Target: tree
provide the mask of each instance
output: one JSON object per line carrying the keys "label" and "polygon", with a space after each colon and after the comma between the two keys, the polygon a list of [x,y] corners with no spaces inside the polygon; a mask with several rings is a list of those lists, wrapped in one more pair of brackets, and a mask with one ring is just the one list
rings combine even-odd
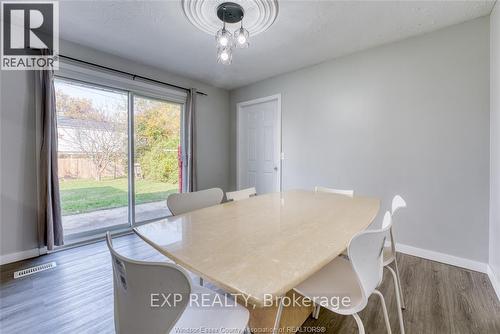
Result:
{"label": "tree", "polygon": [[77,118],[87,117],[88,112],[93,109],[92,100],[85,98],[72,97],[64,93],[60,90],[56,90],[56,110],[59,115],[63,115],[68,117]]}
{"label": "tree", "polygon": [[[56,94],[56,105],[58,114],[70,127],[59,128],[60,132],[64,131],[64,139],[80,152],[85,153],[93,165],[96,179],[100,180],[108,167],[118,159],[125,161],[127,142],[127,116],[123,111],[126,107],[126,101],[121,106],[113,105],[108,107],[96,106],[91,99],[70,96],[58,90]],[[140,164],[142,177],[162,182],[177,183],[179,174],[177,153],[180,143],[180,105],[146,98],[136,97],[134,101],[135,151],[135,160]]]}
{"label": "tree", "polygon": [[136,159],[140,164],[143,177],[163,182],[177,183],[179,174],[178,167],[177,153],[180,143],[180,105],[141,98],[136,98],[135,103],[135,133]]}
{"label": "tree", "polygon": [[58,90],[56,93],[56,107],[58,116],[64,116],[65,126],[60,128],[64,138],[70,145],[86,155],[90,160],[94,168],[94,175],[96,180],[100,181],[104,172],[118,159],[123,158],[126,151],[126,144],[127,140],[126,131],[126,119],[118,112],[101,107],[94,106],[91,100],[83,98],[78,98],[70,96]]}

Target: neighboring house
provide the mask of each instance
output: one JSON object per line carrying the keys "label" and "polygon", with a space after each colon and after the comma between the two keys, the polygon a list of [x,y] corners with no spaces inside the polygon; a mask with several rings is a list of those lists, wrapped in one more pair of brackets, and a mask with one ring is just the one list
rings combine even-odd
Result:
{"label": "neighboring house", "polygon": [[58,165],[60,178],[92,178],[99,179],[103,177],[121,177],[126,176],[127,171],[126,158],[126,128],[123,124],[101,121],[88,120],[58,115],[57,119],[58,131]]}

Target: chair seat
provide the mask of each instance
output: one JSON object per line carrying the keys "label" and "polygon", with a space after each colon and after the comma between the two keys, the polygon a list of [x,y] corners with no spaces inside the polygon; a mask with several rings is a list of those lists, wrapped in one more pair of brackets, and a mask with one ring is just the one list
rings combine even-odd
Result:
{"label": "chair seat", "polygon": [[247,309],[239,304],[235,304],[233,300],[228,299],[227,305],[221,305],[220,301],[225,302],[225,296],[214,292],[204,287],[193,285],[191,295],[196,294],[198,303],[195,302],[195,297],[192,297],[190,302],[182,315],[170,332],[173,334],[182,334],[203,333],[204,330],[207,333],[221,333],[222,330],[230,330],[230,333],[243,333],[247,325],[249,318],[249,313]]}
{"label": "chair seat", "polygon": [[[348,259],[337,257],[319,271],[295,288],[296,291],[309,299],[314,300],[320,305],[336,313],[345,315],[355,313],[366,307],[366,301],[363,303],[362,292],[357,277]],[[350,296],[350,305],[346,306],[342,305],[342,297]]]}
{"label": "chair seat", "polygon": [[[391,264],[395,259],[394,252],[393,254],[392,249],[390,245],[389,246],[385,246],[383,250],[383,265],[385,266]],[[345,250],[339,255],[346,258],[348,258],[348,255],[347,250]]]}
{"label": "chair seat", "polygon": [[390,264],[395,260],[395,256],[390,245],[389,246],[385,246],[383,250],[383,265],[385,266]]}

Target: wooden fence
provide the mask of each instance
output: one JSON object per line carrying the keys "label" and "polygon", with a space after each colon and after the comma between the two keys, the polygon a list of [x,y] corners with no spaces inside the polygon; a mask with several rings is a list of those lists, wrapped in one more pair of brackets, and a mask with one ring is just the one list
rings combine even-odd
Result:
{"label": "wooden fence", "polygon": [[[85,155],[60,154],[58,158],[58,170],[59,178],[64,178],[73,179],[80,178],[87,179],[96,177],[96,173],[95,168],[89,158],[84,156]],[[111,163],[101,175],[101,177],[111,177],[115,178],[122,177],[127,175],[127,169],[125,161],[117,159],[112,163]]]}

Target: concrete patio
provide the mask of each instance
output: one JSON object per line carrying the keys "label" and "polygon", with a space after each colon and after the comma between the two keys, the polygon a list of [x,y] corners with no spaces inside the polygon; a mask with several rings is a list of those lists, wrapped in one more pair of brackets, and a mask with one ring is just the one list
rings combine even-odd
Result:
{"label": "concrete patio", "polygon": [[[99,210],[87,213],[63,216],[63,222],[64,234],[66,237],[81,233],[113,226],[127,224],[128,222],[128,209],[127,205],[122,207],[109,209]],[[135,214],[136,212],[136,222],[151,220],[171,215],[171,214],[166,205],[166,200],[136,205]]]}

